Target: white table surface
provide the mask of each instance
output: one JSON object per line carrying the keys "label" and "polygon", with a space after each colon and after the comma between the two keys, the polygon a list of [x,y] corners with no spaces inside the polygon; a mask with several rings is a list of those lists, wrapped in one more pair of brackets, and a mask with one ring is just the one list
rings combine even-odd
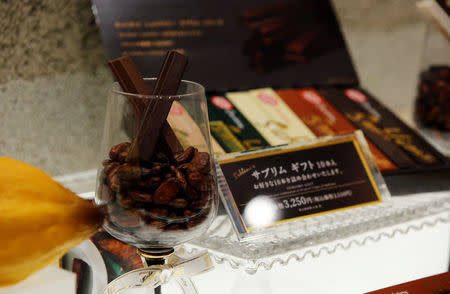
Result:
{"label": "white table surface", "polygon": [[[420,230],[411,230],[405,234],[398,233],[392,238],[383,237],[378,241],[367,241],[364,246],[353,245],[347,250],[338,250],[333,254],[322,254],[316,258],[309,257],[301,262],[293,260],[287,266],[275,265],[270,272],[263,270],[258,271],[254,276],[239,270],[234,270],[227,264],[217,264],[213,271],[194,277],[199,293],[213,293],[217,294],[240,293],[281,293],[286,294],[317,293],[362,293],[448,271],[449,259],[450,226],[448,222],[438,222],[433,226],[426,226]],[[417,225],[424,220],[428,223],[432,223],[439,219],[448,218],[448,213],[441,214],[417,221],[388,228],[380,231],[391,233],[395,231],[403,230],[412,224]],[[365,234],[355,237],[361,241]]]}

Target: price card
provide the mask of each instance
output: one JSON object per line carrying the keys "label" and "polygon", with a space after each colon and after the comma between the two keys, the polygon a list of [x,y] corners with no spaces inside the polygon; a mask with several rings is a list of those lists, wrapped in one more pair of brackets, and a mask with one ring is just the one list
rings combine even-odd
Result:
{"label": "price card", "polygon": [[305,145],[293,145],[256,152],[219,159],[219,185],[222,193],[222,199],[240,238],[245,238],[248,232],[326,213],[379,203],[389,196],[382,178],[374,163],[362,133],[358,131],[354,134],[313,141]]}

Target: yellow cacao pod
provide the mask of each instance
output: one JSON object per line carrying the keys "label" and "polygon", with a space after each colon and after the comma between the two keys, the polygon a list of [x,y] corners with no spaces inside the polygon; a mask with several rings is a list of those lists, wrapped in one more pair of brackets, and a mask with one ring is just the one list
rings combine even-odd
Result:
{"label": "yellow cacao pod", "polygon": [[14,284],[24,279],[34,272],[51,263],[58,260],[62,255],[94,233],[101,224],[103,218],[98,208],[91,202],[81,198],[55,181],[48,175],[39,169],[20,161],[5,157],[0,157],[0,243],[2,247],[0,251],[0,287]]}

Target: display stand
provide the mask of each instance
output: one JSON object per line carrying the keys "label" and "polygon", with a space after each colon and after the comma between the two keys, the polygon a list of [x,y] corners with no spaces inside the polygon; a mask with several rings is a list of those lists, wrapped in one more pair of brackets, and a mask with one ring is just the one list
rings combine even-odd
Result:
{"label": "display stand", "polygon": [[[301,262],[308,257],[318,257],[322,254],[332,254],[339,250],[344,250],[356,245],[363,246],[370,241],[377,241],[383,238],[392,238],[399,234],[405,234],[413,230],[420,230],[424,228],[434,226],[439,223],[446,223],[450,221],[450,191],[433,193],[419,194],[413,196],[399,197],[378,205],[358,208],[336,213],[304,219],[300,225],[284,233],[265,238],[259,242],[249,241],[239,241],[227,216],[223,215],[217,217],[210,229],[203,237],[185,245],[188,251],[194,251],[207,248],[217,263],[225,263],[234,269],[241,269],[250,274],[254,274],[260,269],[270,270],[275,264],[286,265],[293,260]],[[401,230],[397,229],[391,232],[387,228],[391,226],[401,224],[410,221],[419,221],[419,225],[413,225]],[[432,222],[426,221],[420,222],[422,218],[435,215],[442,213],[447,216],[437,218]],[[369,234],[361,240],[357,235],[377,230],[373,235]],[[326,243],[323,247],[313,250],[307,248]],[[345,242],[340,242],[346,238],[350,238]]]}

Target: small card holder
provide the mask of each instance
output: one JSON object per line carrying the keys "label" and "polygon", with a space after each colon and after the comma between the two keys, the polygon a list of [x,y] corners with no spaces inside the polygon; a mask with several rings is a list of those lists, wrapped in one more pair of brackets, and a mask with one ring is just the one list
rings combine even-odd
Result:
{"label": "small card holder", "polygon": [[257,238],[295,228],[301,224],[301,219],[379,203],[390,199],[390,194],[368,148],[367,143],[361,131],[355,133],[334,137],[325,137],[311,141],[257,151],[228,154],[219,158],[217,166],[219,188],[222,200],[240,241]]}

